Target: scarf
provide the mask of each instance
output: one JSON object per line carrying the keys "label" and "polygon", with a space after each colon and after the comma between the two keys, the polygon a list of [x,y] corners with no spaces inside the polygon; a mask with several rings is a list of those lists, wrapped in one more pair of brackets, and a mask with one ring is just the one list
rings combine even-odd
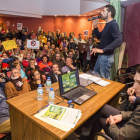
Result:
{"label": "scarf", "polygon": [[11,81],[14,85],[17,91],[19,91],[23,89],[23,85],[22,78],[20,77],[16,79],[11,79]]}

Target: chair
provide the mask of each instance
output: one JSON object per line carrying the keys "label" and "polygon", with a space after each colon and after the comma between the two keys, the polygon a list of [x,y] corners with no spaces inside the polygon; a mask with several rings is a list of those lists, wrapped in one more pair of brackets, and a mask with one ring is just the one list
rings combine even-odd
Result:
{"label": "chair", "polygon": [[106,139],[104,140],[114,140],[106,134],[102,132],[97,132],[95,135],[94,140],[98,140],[99,135],[100,136],[104,138]]}

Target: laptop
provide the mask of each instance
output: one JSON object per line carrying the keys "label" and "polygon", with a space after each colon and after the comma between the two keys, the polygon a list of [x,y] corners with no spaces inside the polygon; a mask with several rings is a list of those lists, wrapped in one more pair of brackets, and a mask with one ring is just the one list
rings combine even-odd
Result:
{"label": "laptop", "polygon": [[58,75],[59,87],[60,91],[60,95],[64,98],[68,100],[72,100],[75,103],[80,105],[82,104],[86,101],[98,93],[94,91],[93,91],[82,86],[80,86],[79,75],[79,73],[77,69],[74,70],[70,71],[69,71],[65,73]]}
{"label": "laptop", "polygon": [[79,47],[79,51],[91,52],[90,51],[90,47],[89,43],[80,43],[79,41],[78,45]]}

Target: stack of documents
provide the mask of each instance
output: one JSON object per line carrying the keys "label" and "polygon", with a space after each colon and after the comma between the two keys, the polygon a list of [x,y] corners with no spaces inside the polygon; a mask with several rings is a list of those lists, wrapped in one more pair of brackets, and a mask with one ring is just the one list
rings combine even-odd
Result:
{"label": "stack of documents", "polygon": [[81,117],[82,114],[80,110],[66,107],[55,105],[49,105],[48,107],[39,113],[34,116],[35,117],[45,122],[50,124],[51,125],[60,129],[67,132],[68,131],[72,128],[74,128],[76,124]]}
{"label": "stack of documents", "polygon": [[91,80],[95,83],[99,85],[104,87],[105,86],[111,83],[109,82],[108,82],[104,80],[103,80],[100,78],[92,75],[86,74],[80,74],[79,77],[89,80]]}

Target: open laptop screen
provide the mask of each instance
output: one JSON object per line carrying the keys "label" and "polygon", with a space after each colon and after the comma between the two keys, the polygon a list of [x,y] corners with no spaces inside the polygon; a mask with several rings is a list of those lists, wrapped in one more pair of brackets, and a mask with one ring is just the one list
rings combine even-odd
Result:
{"label": "open laptop screen", "polygon": [[58,80],[59,78],[59,83],[60,93],[61,95],[70,90],[78,86],[79,86],[80,82],[79,84],[79,74],[77,69],[75,70],[73,70],[67,73],[61,74],[59,75]]}

